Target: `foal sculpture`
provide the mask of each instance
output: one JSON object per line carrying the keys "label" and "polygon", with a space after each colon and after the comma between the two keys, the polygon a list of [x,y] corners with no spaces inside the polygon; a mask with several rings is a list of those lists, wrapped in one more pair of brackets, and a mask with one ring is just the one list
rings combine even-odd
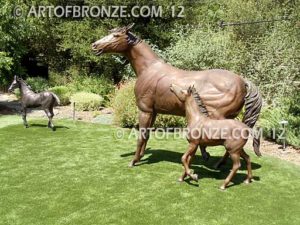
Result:
{"label": "foal sculpture", "polygon": [[[213,119],[235,118],[245,105],[245,112],[243,122],[247,125],[252,128],[257,120],[261,109],[262,99],[256,87],[248,81],[230,71],[217,69],[200,71],[187,71],[176,68],[165,62],[154,53],[150,46],[130,32],[133,24],[125,27],[113,29],[110,34],[97,41],[92,44],[92,48],[96,55],[100,55],[104,53],[121,53],[129,60],[137,76],[137,80],[135,86],[135,90],[136,103],[139,109],[139,124],[140,132],[143,132],[152,126],[158,113],[185,116],[184,104],[178,100],[170,90],[170,84],[175,83],[180,84],[182,88],[187,88],[193,83],[196,89],[202,97],[202,100],[207,109],[209,117]],[[147,134],[139,135],[135,156],[128,166],[134,166],[143,156],[149,136]],[[254,138],[253,144],[256,146],[257,154],[259,154],[259,138]],[[199,145],[203,156],[207,156],[204,146]],[[227,153],[217,166],[227,158]]]}
{"label": "foal sculpture", "polygon": [[24,80],[14,75],[14,79],[8,90],[11,92],[15,89],[18,88],[20,89],[21,97],[21,108],[23,123],[26,128],[28,128],[29,127],[26,119],[26,114],[27,108],[32,108],[41,107],[45,112],[49,120],[48,123],[48,127],[55,131],[54,123],[53,125],[52,119],[54,115],[53,108],[55,106],[59,105],[60,101],[58,97],[53,93],[48,91],[40,92],[42,93],[37,93],[33,92],[29,86],[28,86]]}
{"label": "foal sculpture", "polygon": [[249,136],[249,129],[247,125],[237,120],[229,119],[219,120],[209,119],[207,109],[203,104],[201,98],[194,87],[190,87],[186,90],[184,90],[177,85],[171,84],[170,89],[178,99],[180,101],[184,104],[188,126],[188,132],[187,137],[189,144],[188,150],[186,152],[182,157],[182,162],[184,166],[184,173],[179,179],[179,181],[183,181],[186,176],[190,176],[193,180],[198,180],[197,174],[192,174],[189,167],[192,159],[197,149],[198,145],[212,146],[223,145],[233,161],[233,166],[231,171],[220,188],[224,190],[236,173],[240,166],[240,156],[246,160],[248,173],[245,183],[250,183],[252,179],[252,173],[250,157],[245,152],[243,148],[246,143]]}

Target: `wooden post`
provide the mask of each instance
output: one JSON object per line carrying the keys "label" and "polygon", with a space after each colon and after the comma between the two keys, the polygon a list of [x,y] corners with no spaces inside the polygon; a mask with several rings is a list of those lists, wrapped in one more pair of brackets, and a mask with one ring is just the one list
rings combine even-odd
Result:
{"label": "wooden post", "polygon": [[73,108],[72,106],[73,110],[73,121],[75,121],[75,102],[73,102]]}

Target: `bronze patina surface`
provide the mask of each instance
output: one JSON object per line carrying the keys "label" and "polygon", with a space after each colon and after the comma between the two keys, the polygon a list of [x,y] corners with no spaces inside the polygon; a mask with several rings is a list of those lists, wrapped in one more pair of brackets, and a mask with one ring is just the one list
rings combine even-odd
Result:
{"label": "bronze patina surface", "polygon": [[[92,48],[98,56],[104,53],[121,53],[129,60],[137,76],[135,87],[136,102],[139,109],[139,127],[141,131],[152,126],[158,113],[185,116],[185,108],[183,103],[171,92],[169,87],[173,83],[179,84],[183,88],[187,89],[190,85],[194,85],[207,109],[209,117],[213,119],[235,118],[245,105],[244,123],[251,127],[253,127],[258,118],[260,112],[262,101],[261,97],[256,87],[235,73],[226,70],[216,69],[200,71],[189,71],[178,69],[167,63],[157,56],[150,46],[130,32],[132,25],[124,27],[113,29],[110,34],[97,41],[92,44]],[[129,165],[132,166],[141,159],[144,153],[149,135],[141,135],[137,142],[137,148],[134,158]],[[201,145],[201,153],[207,158],[205,147]],[[256,138],[254,142],[260,141]]]}

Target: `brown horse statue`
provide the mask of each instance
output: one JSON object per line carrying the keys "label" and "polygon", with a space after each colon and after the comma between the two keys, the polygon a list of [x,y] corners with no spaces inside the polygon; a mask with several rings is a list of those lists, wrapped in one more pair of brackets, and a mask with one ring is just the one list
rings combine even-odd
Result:
{"label": "brown horse statue", "polygon": [[[214,119],[235,118],[245,105],[245,112],[243,122],[247,125],[252,128],[257,120],[261,109],[262,99],[256,87],[239,76],[230,71],[217,69],[198,71],[187,71],[176,68],[165,62],[154,53],[150,46],[130,32],[133,24],[125,27],[113,29],[110,34],[97,41],[91,45],[97,56],[103,53],[121,53],[129,60],[137,76],[137,80],[135,86],[135,92],[136,102],[139,109],[139,122],[140,134],[137,143],[137,147],[135,155],[129,166],[133,166],[143,157],[148,139],[148,130],[153,124],[158,113],[185,116],[185,109],[184,105],[170,90],[170,84],[175,83],[180,84],[182,88],[188,88],[192,83],[201,96],[203,103],[206,107],[210,118]],[[205,147],[200,145],[203,158],[208,158]],[[254,138],[253,144],[259,149],[259,138]],[[224,162],[228,155],[226,154],[217,166]],[[146,131],[146,135],[141,133]]]}
{"label": "brown horse statue", "polygon": [[198,174],[192,174],[189,167],[192,159],[197,149],[198,145],[213,146],[223,145],[233,161],[233,166],[231,171],[220,188],[224,190],[236,173],[240,166],[240,156],[246,161],[248,173],[245,183],[249,184],[252,180],[252,173],[250,157],[245,152],[243,148],[245,145],[249,136],[250,131],[248,126],[238,120],[230,119],[215,120],[208,117],[208,112],[199,95],[194,86],[190,87],[186,90],[184,90],[177,85],[171,83],[170,89],[180,101],[184,104],[188,126],[188,131],[187,138],[189,145],[187,152],[182,157],[182,162],[184,166],[184,173],[179,179],[179,181],[183,181],[186,176],[190,176],[194,180],[198,180]]}

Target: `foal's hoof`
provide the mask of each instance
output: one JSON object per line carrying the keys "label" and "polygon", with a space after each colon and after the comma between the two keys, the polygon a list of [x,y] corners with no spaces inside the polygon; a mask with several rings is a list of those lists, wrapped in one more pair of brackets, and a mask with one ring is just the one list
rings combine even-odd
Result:
{"label": "foal's hoof", "polygon": [[194,181],[198,181],[198,175],[196,174],[191,174],[190,176]]}

